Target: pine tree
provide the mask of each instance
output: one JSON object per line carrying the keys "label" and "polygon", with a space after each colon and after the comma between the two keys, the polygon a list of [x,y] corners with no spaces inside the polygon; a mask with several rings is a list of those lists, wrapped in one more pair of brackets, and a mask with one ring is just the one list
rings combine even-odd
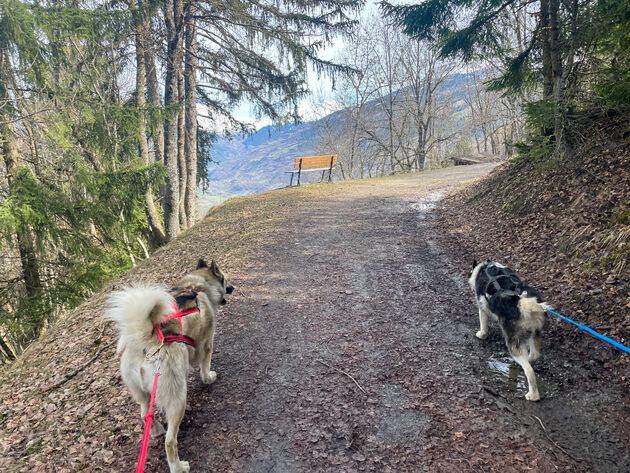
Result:
{"label": "pine tree", "polygon": [[[60,311],[77,303],[113,275],[130,266],[142,252],[142,241],[146,234],[145,195],[164,177],[159,165],[147,164],[138,156],[140,117],[135,101],[119,89],[119,78],[126,65],[125,49],[132,23],[124,11],[101,8],[87,9],[54,5],[45,7],[15,0],[0,0],[0,156],[5,169],[0,168],[0,246],[9,263],[3,267],[0,328],[0,357],[11,358]],[[14,253],[18,255],[19,265],[10,264]]]}
{"label": "pine tree", "polygon": [[207,161],[206,151],[197,145],[198,126],[196,120],[196,105],[198,101],[204,104],[211,119],[227,120],[238,129],[245,130],[245,125],[234,120],[230,109],[245,99],[261,114],[280,120],[286,115],[297,121],[297,101],[307,93],[305,80],[308,67],[314,67],[318,73],[334,74],[349,70],[317,57],[317,52],[337,34],[349,33],[355,23],[348,15],[360,9],[363,2],[337,0],[313,3],[298,1],[236,1],[230,2],[216,1],[194,2],[186,0],[165,0],[162,9],[167,40],[165,96],[164,102],[165,112],[165,162],[168,174],[164,194],[164,213],[168,238],[174,237],[182,226],[190,226],[194,221],[194,203],[198,181],[204,179],[205,169],[199,166],[198,160]]}

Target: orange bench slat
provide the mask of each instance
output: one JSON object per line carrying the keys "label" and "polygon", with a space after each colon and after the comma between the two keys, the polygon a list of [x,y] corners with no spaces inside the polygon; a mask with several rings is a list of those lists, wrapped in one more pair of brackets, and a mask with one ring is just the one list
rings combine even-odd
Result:
{"label": "orange bench slat", "polygon": [[315,167],[326,166],[330,166],[331,158],[333,166],[336,165],[337,155],[330,155],[326,156],[321,156],[309,157],[295,158],[294,168],[300,168],[300,160],[302,163],[301,168]]}

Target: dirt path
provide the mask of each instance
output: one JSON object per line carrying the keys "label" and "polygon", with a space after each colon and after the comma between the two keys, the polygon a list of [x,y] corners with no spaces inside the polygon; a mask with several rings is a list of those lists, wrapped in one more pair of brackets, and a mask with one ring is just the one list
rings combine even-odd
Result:
{"label": "dirt path", "polygon": [[[190,406],[180,432],[180,454],[195,471],[237,472],[470,471],[585,471],[620,472],[630,470],[627,395],[593,377],[587,360],[575,360],[543,343],[543,359],[535,366],[544,389],[544,399],[537,404],[524,401],[525,384],[520,371],[511,368],[497,330],[483,343],[475,338],[476,311],[461,268],[455,268],[436,241],[431,207],[435,199],[452,185],[486,173],[488,166],[453,169],[425,175],[321,187],[312,203],[279,208],[286,220],[245,266],[230,274],[238,289],[220,317],[213,364],[220,378],[210,389],[200,384],[196,373],[191,379]],[[152,466],[159,470],[164,466],[161,442],[151,442]]]}

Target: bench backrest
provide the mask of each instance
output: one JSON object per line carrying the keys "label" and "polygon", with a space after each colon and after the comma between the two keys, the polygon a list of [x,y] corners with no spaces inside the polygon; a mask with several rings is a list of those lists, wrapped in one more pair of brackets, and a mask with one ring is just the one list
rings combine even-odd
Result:
{"label": "bench backrest", "polygon": [[332,160],[332,166],[336,166],[337,155],[328,155],[324,156],[302,157],[295,158],[294,168],[300,168],[300,160],[302,168],[315,167],[323,167],[331,165],[331,158]]}

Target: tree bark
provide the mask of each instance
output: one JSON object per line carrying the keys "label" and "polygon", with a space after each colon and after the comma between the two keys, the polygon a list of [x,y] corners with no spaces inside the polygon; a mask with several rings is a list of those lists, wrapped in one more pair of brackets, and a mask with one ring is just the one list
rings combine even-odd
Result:
{"label": "tree bark", "polygon": [[185,107],[187,101],[185,92],[183,71],[180,67],[178,71],[178,91],[180,110],[178,117],[178,139],[177,143],[178,157],[179,189],[179,221],[181,229],[188,228],[186,211],[185,210],[185,199],[187,172],[185,149],[185,110],[181,107]]}
{"label": "tree bark", "polygon": [[[148,101],[152,108],[156,111],[163,109],[159,89],[155,61],[155,49],[150,38],[147,33],[147,39],[144,50],[145,56],[146,80],[147,95]],[[164,123],[161,119],[153,120],[153,141],[155,161],[164,164]],[[143,27],[145,31],[150,32],[150,28],[151,22],[148,13],[144,18],[145,23]]]}
{"label": "tree bark", "polygon": [[543,77],[543,99],[553,99],[553,72],[551,52],[550,18],[549,16],[550,0],[540,0],[540,26],[542,46],[542,57],[543,65],[542,69]]}
{"label": "tree bark", "polygon": [[552,70],[553,90],[553,98],[555,103],[554,118],[554,131],[556,139],[557,150],[563,150],[565,142],[564,129],[565,124],[564,119],[565,114],[564,112],[565,106],[562,85],[563,70],[562,65],[562,46],[560,42],[559,20],[558,18],[560,5],[558,0],[549,0],[550,30],[550,50]]}
{"label": "tree bark", "polygon": [[166,109],[165,130],[165,164],[167,171],[164,204],[166,234],[169,241],[179,233],[179,199],[178,144],[178,119],[180,111],[180,106],[178,86],[178,73],[181,69],[183,58],[183,0],[164,0],[164,17],[166,25],[167,39],[167,63],[165,87],[165,105]]}
{"label": "tree bark", "polygon": [[185,33],[186,56],[185,65],[185,82],[186,104],[185,109],[186,121],[185,134],[186,178],[185,194],[184,198],[188,227],[193,226],[196,220],[197,157],[197,108],[196,104],[197,90],[196,74],[197,68],[197,55],[198,47],[196,35],[196,21],[194,17],[197,8],[193,1],[189,1],[187,5],[187,27]]}
{"label": "tree bark", "polygon": [[559,0],[549,0],[549,41],[551,61],[553,86],[553,95],[556,100],[560,100],[561,91],[559,86],[562,75],[562,54],[559,36],[560,35],[558,18],[559,10]]}

